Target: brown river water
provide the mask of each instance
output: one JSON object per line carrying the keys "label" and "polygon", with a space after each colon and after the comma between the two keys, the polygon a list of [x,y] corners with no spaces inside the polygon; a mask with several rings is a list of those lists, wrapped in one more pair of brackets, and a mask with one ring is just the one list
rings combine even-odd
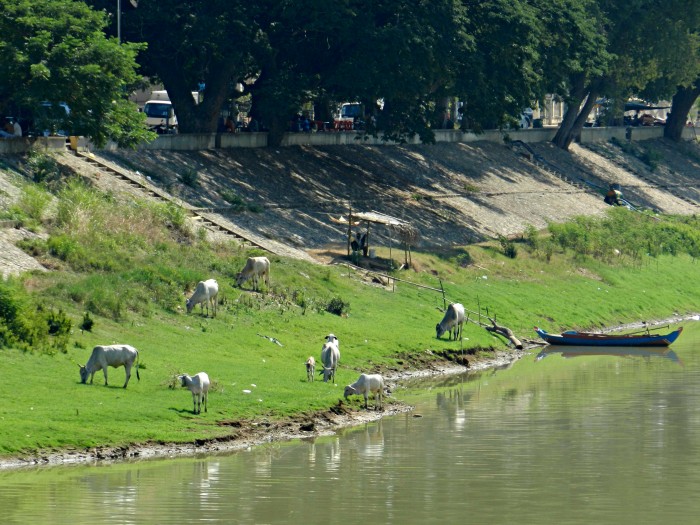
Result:
{"label": "brown river water", "polygon": [[316,524],[430,524],[673,524],[698,523],[700,508],[700,322],[684,322],[685,331],[671,349],[617,353],[534,351],[507,367],[438,379],[413,381],[395,394],[415,405],[415,411],[342,431],[335,436],[265,445],[225,455],[77,466],[45,467],[0,472],[0,504],[4,524],[158,524],[165,523]]}

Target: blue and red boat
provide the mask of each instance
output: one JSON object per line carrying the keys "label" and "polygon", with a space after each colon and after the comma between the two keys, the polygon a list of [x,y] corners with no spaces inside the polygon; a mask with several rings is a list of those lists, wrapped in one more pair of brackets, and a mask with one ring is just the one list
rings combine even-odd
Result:
{"label": "blue and red boat", "polygon": [[647,332],[641,333],[616,335],[610,334],[569,331],[558,334],[551,334],[535,326],[535,330],[540,337],[550,345],[579,346],[610,346],[659,347],[668,346],[672,344],[682,332],[683,328],[681,327],[667,334],[652,334]]}

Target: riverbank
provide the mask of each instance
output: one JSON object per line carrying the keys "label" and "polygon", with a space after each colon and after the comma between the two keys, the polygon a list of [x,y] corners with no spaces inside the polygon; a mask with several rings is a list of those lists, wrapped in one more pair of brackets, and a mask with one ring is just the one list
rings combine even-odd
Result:
{"label": "riverbank", "polygon": [[231,434],[213,439],[197,439],[189,443],[147,443],[124,446],[99,446],[81,450],[69,448],[64,450],[40,452],[0,459],[0,470],[7,470],[40,467],[99,464],[126,461],[136,461],[161,458],[205,455],[226,454],[265,444],[300,439],[311,439],[332,435],[345,428],[372,422],[385,417],[411,412],[414,407],[392,398],[390,393],[404,380],[409,379],[453,375],[484,370],[507,365],[527,354],[528,350],[514,350],[510,352],[499,352],[492,358],[476,361],[467,368],[441,360],[434,361],[431,366],[420,370],[405,371],[397,374],[386,376],[388,396],[382,410],[376,410],[371,402],[368,410],[347,404],[341,399],[330,409],[291,417],[276,421],[261,419],[241,421],[218,421],[217,425],[230,426]]}
{"label": "riverbank", "polygon": [[[147,443],[124,446],[101,446],[82,450],[70,449],[59,451],[30,454],[7,458],[0,458],[0,470],[5,470],[66,465],[108,464],[112,462],[135,461],[162,458],[205,455],[227,454],[265,444],[300,439],[311,439],[333,435],[346,428],[376,421],[382,418],[412,412],[414,407],[391,397],[391,392],[399,388],[402,381],[411,379],[447,376],[482,371],[509,365],[531,352],[545,345],[530,345],[522,350],[497,351],[493,357],[472,361],[468,368],[442,360],[435,360],[426,368],[395,373],[386,376],[388,397],[382,410],[376,410],[372,404],[368,410],[346,404],[341,398],[331,409],[286,418],[280,421],[270,421],[266,419],[239,421],[221,421],[217,424],[231,427],[230,435],[212,439],[197,439],[189,443]],[[628,323],[600,330],[606,332],[629,331],[645,327],[651,328],[680,323],[684,321],[700,321],[700,314],[678,315],[652,321]]]}

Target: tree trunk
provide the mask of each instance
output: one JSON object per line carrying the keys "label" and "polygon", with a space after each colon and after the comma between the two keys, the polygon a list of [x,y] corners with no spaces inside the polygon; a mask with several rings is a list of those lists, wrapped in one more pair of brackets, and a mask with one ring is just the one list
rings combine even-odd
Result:
{"label": "tree trunk", "polygon": [[579,109],[586,93],[585,90],[585,77],[582,75],[577,75],[573,82],[571,91],[567,101],[567,108],[562,121],[552,141],[557,147],[567,150],[573,139],[573,130],[579,111]]}
{"label": "tree trunk", "polygon": [[174,69],[171,73],[167,72],[161,73],[161,78],[173,104],[173,109],[177,117],[179,132],[184,133],[216,133],[221,108],[227,96],[230,81],[235,69],[235,61],[226,62],[222,61],[210,68],[211,73],[204,79],[206,89],[198,95],[203,98],[198,105],[192,96],[192,92],[196,86],[192,86]]}
{"label": "tree trunk", "polygon": [[679,87],[675,95],[673,96],[671,113],[667,119],[664,130],[664,137],[677,142],[681,140],[683,130],[689,113],[700,93],[700,78],[695,83],[695,84],[689,87]]}

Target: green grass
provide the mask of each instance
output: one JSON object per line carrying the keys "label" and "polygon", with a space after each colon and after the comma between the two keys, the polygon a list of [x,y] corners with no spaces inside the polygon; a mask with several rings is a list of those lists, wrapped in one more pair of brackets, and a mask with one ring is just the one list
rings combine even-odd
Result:
{"label": "green grass", "polygon": [[[0,350],[6,372],[0,386],[0,455],[14,455],[31,451],[151,442],[183,442],[228,435],[236,430],[226,422],[283,418],[328,409],[342,397],[343,386],[355,380],[360,371],[404,369],[434,354],[459,349],[461,343],[435,339],[435,325],[442,318],[443,299],[439,293],[402,282],[382,288],[343,266],[322,266],[271,256],[271,287],[260,294],[235,287],[235,276],[249,254],[234,243],[210,244],[192,232],[168,209],[143,203],[127,204],[70,184],[59,192],[58,220],[44,224],[50,238],[41,257],[58,271],[28,275],[0,287],[0,306],[37,328],[45,317],[33,314],[32,305],[42,305],[42,312],[63,311],[73,323],[64,351],[51,344],[6,344]],[[587,328],[657,318],[698,309],[697,261],[679,249],[674,257],[661,250],[654,256],[622,253],[619,258],[593,258],[600,249],[577,255],[528,230],[526,240],[517,243],[517,257],[506,257],[498,241],[439,254],[413,252],[414,269],[397,273],[397,277],[436,289],[442,284],[448,301],[462,302],[467,309],[494,317],[522,338],[534,338],[534,324],[553,332],[565,328]],[[122,389],[124,369],[109,369],[110,386],[104,387],[102,372],[95,374],[95,385],[80,385],[77,364],[85,364],[94,345],[128,343],[140,350],[140,382],[133,373],[128,389]],[[324,336],[333,331],[340,339],[341,361],[335,384],[306,381],[304,362],[310,354],[319,360]],[[184,312],[185,298],[199,279],[216,278],[220,286],[219,315],[214,319]],[[172,385],[178,372],[193,374],[206,370],[213,382],[208,414],[193,415],[190,391]],[[504,340],[469,322],[464,328],[464,349],[486,354],[493,348],[505,348]],[[79,330],[87,311],[94,323],[90,332]],[[328,304],[343,304],[343,317],[327,312]],[[378,257],[388,257],[388,250],[378,249]],[[277,338],[282,347],[261,336]],[[539,247],[551,243],[547,255]],[[71,198],[72,208],[60,200]],[[0,345],[4,333],[0,318]],[[618,228],[635,229],[633,223]]]}

